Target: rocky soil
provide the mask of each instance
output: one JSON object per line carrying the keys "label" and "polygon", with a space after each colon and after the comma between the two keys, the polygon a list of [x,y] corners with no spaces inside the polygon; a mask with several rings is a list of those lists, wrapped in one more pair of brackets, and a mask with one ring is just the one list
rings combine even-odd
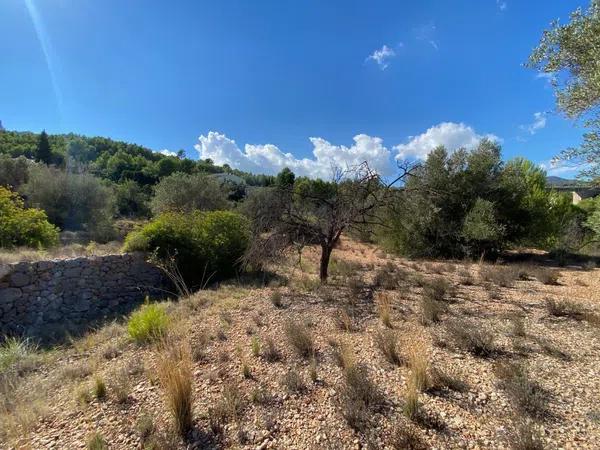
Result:
{"label": "rocky soil", "polygon": [[[314,281],[316,250],[307,251],[302,272],[291,261],[276,268],[289,282],[273,281],[264,289],[234,283],[198,293],[169,307],[175,334],[190,344],[194,357],[194,428],[183,441],[171,431],[171,420],[155,370],[158,352],[153,345],[139,346],[129,341],[125,326],[114,323],[39,357],[35,365],[22,368],[1,403],[0,448],[65,449],[85,448],[97,432],[111,449],[152,448],[352,449],[367,448],[405,448],[407,435],[414,448],[519,448],[515,440],[525,435],[520,424],[540,439],[541,448],[598,448],[600,435],[600,330],[596,314],[600,314],[599,270],[576,267],[541,269],[532,265],[511,266],[510,270],[478,264],[412,261],[391,257],[368,245],[346,241],[335,252],[331,283],[322,288]],[[370,408],[360,428],[348,425],[343,402],[344,371],[337,362],[336,345],[347,349],[356,364],[364,365],[381,398]],[[405,410],[410,368],[404,361],[417,341],[431,377],[442,371],[455,382],[433,386],[418,394],[419,413],[409,420]],[[508,363],[519,364],[543,396],[543,406],[527,413],[507,386],[499,368]],[[474,329],[493,337],[492,350],[483,355],[460,345],[450,328],[456,323],[471,333]],[[303,324],[315,341],[315,357],[301,358],[289,343],[285,328],[291,322]],[[443,307],[437,321],[423,320],[422,300],[435,280],[447,280],[438,304]],[[212,409],[222,401],[224,391],[240,395],[236,416],[215,425]],[[375,336],[383,332],[393,332],[399,341],[400,365],[391,364],[384,356]],[[107,384],[107,396],[99,400],[90,394],[98,377]],[[578,310],[549,310],[547,299],[576,305]],[[381,310],[385,301],[391,306],[391,328],[383,324]],[[289,372],[299,376],[304,387],[290,391]],[[270,339],[281,357],[269,358],[266,351]],[[346,312],[352,321],[348,331],[338,324]],[[546,279],[551,270],[559,271],[556,285],[552,279]],[[281,293],[281,305],[276,307],[273,292]]]}

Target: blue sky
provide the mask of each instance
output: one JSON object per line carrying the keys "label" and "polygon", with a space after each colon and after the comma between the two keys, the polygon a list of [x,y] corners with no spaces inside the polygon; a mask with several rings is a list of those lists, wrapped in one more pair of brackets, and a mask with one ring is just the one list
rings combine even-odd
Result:
{"label": "blue sky", "polygon": [[[153,149],[184,150],[193,158],[200,155],[247,170],[273,173],[286,164],[298,172],[325,176],[332,163],[341,164],[367,158],[382,171],[391,170],[395,157],[424,158],[431,147],[442,142],[449,146],[472,145],[485,135],[501,140],[505,157],[523,156],[545,164],[562,149],[580,143],[581,128],[557,115],[549,83],[522,65],[552,19],[567,20],[570,12],[588,1],[496,0],[471,0],[403,2],[395,1],[188,1],[164,2],[141,0],[0,0],[0,118],[7,129],[75,133],[105,136],[145,145]],[[559,166],[549,172],[569,176],[573,171]]]}

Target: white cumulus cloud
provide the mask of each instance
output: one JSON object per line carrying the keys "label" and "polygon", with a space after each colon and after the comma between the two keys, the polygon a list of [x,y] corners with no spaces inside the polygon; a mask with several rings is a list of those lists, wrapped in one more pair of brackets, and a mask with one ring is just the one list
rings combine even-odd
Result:
{"label": "white cumulus cloud", "polygon": [[173,156],[173,157],[177,156],[177,153],[169,150],[167,149],[163,149],[158,152],[159,153],[166,156]]}
{"label": "white cumulus cloud", "polygon": [[389,65],[389,60],[397,55],[396,54],[395,51],[391,48],[384,44],[381,49],[377,49],[370,55],[366,59],[367,61],[371,60],[377,63],[377,64],[381,70],[385,70]]}
{"label": "white cumulus cloud", "polygon": [[532,135],[536,134],[539,130],[543,129],[546,125],[546,112],[535,112],[533,115],[533,123],[526,125],[521,125],[520,128],[525,131]]}
{"label": "white cumulus cloud", "polygon": [[423,133],[417,136],[411,136],[406,144],[400,144],[394,147],[397,152],[396,159],[417,159],[424,160],[430,152],[438,146],[442,145],[449,151],[454,151],[460,148],[472,149],[484,138],[496,141],[501,140],[492,134],[482,135],[477,134],[473,128],[463,123],[445,122],[433,126]]}
{"label": "white cumulus cloud", "polygon": [[202,159],[210,158],[217,165],[227,164],[238,169],[258,173],[275,174],[285,167],[289,168],[297,174],[318,178],[329,179],[333,174],[333,168],[345,168],[367,161],[372,168],[384,176],[391,173],[391,152],[384,146],[381,138],[360,134],[353,138],[354,144],[349,147],[342,145],[335,145],[320,137],[314,137],[310,138],[313,148],[313,157],[299,159],[290,153],[283,152],[274,144],[245,144],[243,152],[235,141],[218,132],[211,131],[199,137],[199,143],[194,146]]}

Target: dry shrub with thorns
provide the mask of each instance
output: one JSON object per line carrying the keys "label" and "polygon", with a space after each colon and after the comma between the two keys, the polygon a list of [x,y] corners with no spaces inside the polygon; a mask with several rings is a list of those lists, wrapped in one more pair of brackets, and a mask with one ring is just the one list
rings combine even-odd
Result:
{"label": "dry shrub with thorns", "polygon": [[477,356],[484,357],[490,356],[495,350],[494,344],[495,336],[491,331],[475,323],[465,320],[455,320],[448,323],[446,328],[449,338],[453,341],[456,346],[462,350],[467,351]]}
{"label": "dry shrub with thorns", "polygon": [[181,342],[176,343],[170,342],[163,342],[162,349],[158,356],[157,367],[158,378],[163,389],[167,405],[173,417],[175,428],[180,435],[184,435],[192,428],[193,386],[193,377],[191,353],[190,347],[187,343]]}
{"label": "dry shrub with thorns", "polygon": [[311,332],[306,325],[300,322],[292,320],[286,322],[284,329],[287,339],[297,353],[299,355],[304,358],[308,358],[312,356],[314,352],[314,340]]}
{"label": "dry shrub with thorns", "polygon": [[393,328],[392,321],[392,313],[391,296],[387,293],[383,292],[379,292],[377,296],[377,307],[378,315],[382,322],[384,326],[389,328]]}
{"label": "dry shrub with thorns", "polygon": [[376,346],[380,349],[384,356],[387,361],[395,365],[399,366],[403,364],[403,359],[398,348],[398,340],[396,335],[393,331],[389,330],[385,330],[378,332],[375,336],[375,342]]}

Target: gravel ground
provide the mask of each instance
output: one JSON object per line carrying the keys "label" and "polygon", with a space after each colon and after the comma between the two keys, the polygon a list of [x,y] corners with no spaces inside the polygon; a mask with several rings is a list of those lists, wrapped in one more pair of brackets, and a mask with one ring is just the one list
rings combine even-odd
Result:
{"label": "gravel ground", "polygon": [[[153,448],[357,449],[362,448],[394,448],[394,434],[412,430],[424,448],[479,448],[502,449],[510,447],[519,417],[515,401],[501,385],[496,366],[505,361],[520,362],[547,395],[547,411],[533,422],[547,449],[597,448],[600,437],[600,328],[592,318],[550,316],[545,299],[568,300],[583,306],[586,312],[600,313],[598,269],[559,268],[558,285],[545,285],[529,276],[503,288],[483,279],[479,264],[415,262],[389,257],[371,246],[346,241],[335,253],[338,272],[328,287],[315,289],[289,264],[277,268],[292,280],[287,286],[260,288],[224,286],[215,291],[205,291],[170,307],[180,335],[191,344],[194,354],[194,428],[185,442],[174,440],[169,416],[155,373],[156,349],[151,346],[140,347],[128,341],[123,326],[112,325],[51,354],[38,368],[20,377],[18,390],[31,404],[42,403],[39,416],[26,431],[18,427],[1,448],[64,449],[85,448],[92,433],[99,432],[113,449],[146,448],[138,428],[142,416],[151,417],[162,443]],[[405,274],[397,288],[386,290],[392,305],[392,331],[399,337],[401,353],[406,355],[415,337],[427,343],[431,369],[441,370],[468,384],[463,392],[446,388],[419,394],[419,420],[409,420],[403,412],[410,368],[389,364],[376,344],[375,335],[386,329],[377,313],[379,294],[372,288],[377,268],[401,268]],[[343,341],[357,362],[365,365],[383,400],[369,411],[368,424],[359,432],[350,427],[341,413],[340,398],[344,375],[333,355],[331,340]],[[447,323],[464,318],[495,335],[493,354],[480,358],[456,347],[447,336]],[[450,282],[454,291],[444,299],[447,309],[436,323],[423,327],[419,322],[423,283],[442,278]],[[208,410],[220,401],[225,385],[237,387],[245,400],[237,419],[228,422],[221,433],[211,431]],[[306,323],[315,341],[315,363],[297,356],[286,339],[285,326],[289,320]],[[102,376],[109,389],[105,400],[77,401],[83,388],[88,388],[96,376]],[[306,387],[301,392],[289,393],[282,380],[290,370],[300,375]],[[113,385],[118,383],[118,373],[127,373],[129,394],[126,402],[118,403]],[[335,323],[343,306],[352,312],[355,331],[342,331]],[[271,363],[264,358],[265,342],[270,336],[282,357]],[[513,315],[522,316],[525,336],[514,337]],[[305,256],[305,270],[314,271],[317,254],[311,249]],[[275,307],[270,300],[275,289],[282,294],[282,307]],[[260,356],[254,356],[250,346],[254,336],[261,344]],[[268,395],[261,403],[251,400],[257,388]],[[249,379],[241,373],[244,362],[251,369]],[[353,282],[358,275],[364,284]],[[316,379],[311,374],[316,364]]]}

